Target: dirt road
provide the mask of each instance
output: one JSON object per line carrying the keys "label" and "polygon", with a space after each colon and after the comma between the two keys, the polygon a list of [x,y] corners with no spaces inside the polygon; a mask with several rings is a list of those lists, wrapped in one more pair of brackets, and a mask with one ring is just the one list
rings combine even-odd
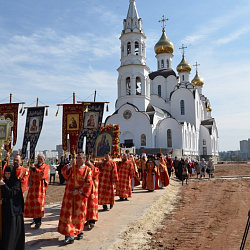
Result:
{"label": "dirt road", "polygon": [[[90,231],[85,232],[84,237],[81,241],[77,241],[72,245],[64,246],[62,242],[64,237],[56,232],[60,209],[60,203],[56,203],[47,207],[45,217],[41,229],[37,230],[31,228],[28,224],[31,220],[25,220],[26,228],[26,249],[63,249],[87,249],[91,250],[104,249],[118,250],[143,249],[177,249],[185,250],[202,249],[224,250],[239,249],[247,220],[250,207],[250,197],[249,193],[250,187],[250,165],[222,165],[216,167],[216,178],[211,179],[199,180],[195,178],[190,179],[189,184],[182,186],[180,182],[174,178],[171,180],[171,184],[165,189],[161,189],[151,193],[141,189],[141,187],[136,188],[131,199],[127,202],[117,202],[114,208],[107,212],[99,212],[99,220],[95,227]],[[64,186],[49,186],[48,193],[47,202],[56,201],[60,200],[63,194]],[[250,234],[246,241],[245,249],[250,249]]]}

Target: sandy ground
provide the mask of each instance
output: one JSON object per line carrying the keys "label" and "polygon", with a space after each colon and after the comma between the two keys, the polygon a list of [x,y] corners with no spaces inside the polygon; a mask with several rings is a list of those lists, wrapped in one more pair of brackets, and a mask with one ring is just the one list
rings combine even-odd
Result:
{"label": "sandy ground", "polygon": [[[216,177],[212,179],[198,180],[194,177],[189,180],[189,184],[182,186],[180,182],[174,178],[171,179],[171,183],[167,188],[158,190],[154,192],[149,192],[142,190],[140,186],[134,190],[133,196],[129,201],[117,202],[113,209],[107,212],[102,212],[100,206],[99,220],[94,228],[90,231],[85,231],[84,238],[80,241],[75,240],[75,244],[65,246],[63,243],[64,236],[56,232],[62,198],[65,186],[53,185],[49,186],[46,199],[46,212],[42,226],[38,231],[29,226],[31,219],[25,219],[26,237],[26,249],[73,249],[109,249],[113,250],[118,249],[151,249],[219,249],[239,249],[247,220],[250,207],[250,197],[249,193],[250,187],[250,165],[240,165],[220,165],[216,167]],[[245,249],[250,249],[250,232],[245,247]]]}

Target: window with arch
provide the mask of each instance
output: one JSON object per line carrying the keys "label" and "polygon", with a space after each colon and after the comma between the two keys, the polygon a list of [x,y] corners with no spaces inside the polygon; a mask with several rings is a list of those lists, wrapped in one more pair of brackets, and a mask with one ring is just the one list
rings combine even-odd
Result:
{"label": "window with arch", "polygon": [[182,75],[182,81],[184,81],[184,75]]}
{"label": "window with arch", "polygon": [[131,43],[129,41],[127,44],[127,55],[130,55],[131,53]]}
{"label": "window with arch", "polygon": [[169,68],[169,59],[167,59],[166,62],[167,68]]}
{"label": "window with arch", "polygon": [[168,129],[167,132],[167,147],[172,147],[172,133],[171,129]]}
{"label": "window with arch", "polygon": [[161,97],[161,85],[158,85],[158,96]]}
{"label": "window with arch", "polygon": [[164,68],[164,60],[162,58],[161,63],[161,68]]}
{"label": "window with arch", "polygon": [[203,145],[206,145],[206,141],[207,140],[203,139]]}
{"label": "window with arch", "polygon": [[135,55],[139,55],[139,44],[136,40],[135,45]]}
{"label": "window with arch", "polygon": [[127,77],[126,80],[126,93],[127,95],[131,95],[131,86],[130,77]]}
{"label": "window with arch", "polygon": [[182,100],[181,99],[180,104],[181,115],[185,115],[185,107],[184,100]]}
{"label": "window with arch", "polygon": [[140,77],[136,77],[136,95],[141,95],[141,84],[142,86],[141,82],[141,78]]}
{"label": "window with arch", "polygon": [[141,136],[141,146],[146,146],[146,136],[147,135],[143,134]]}

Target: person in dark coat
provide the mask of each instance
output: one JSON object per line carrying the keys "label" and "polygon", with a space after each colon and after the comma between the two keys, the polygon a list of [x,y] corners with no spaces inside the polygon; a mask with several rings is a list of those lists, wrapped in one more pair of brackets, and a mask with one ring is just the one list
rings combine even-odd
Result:
{"label": "person in dark coat", "polygon": [[0,200],[2,204],[2,239],[0,242],[0,250],[25,250],[25,235],[23,214],[24,208],[24,202],[21,185],[21,181],[17,179],[16,174],[16,169],[12,166],[7,166],[4,171],[4,177],[0,180],[0,184],[2,192],[2,200]]}

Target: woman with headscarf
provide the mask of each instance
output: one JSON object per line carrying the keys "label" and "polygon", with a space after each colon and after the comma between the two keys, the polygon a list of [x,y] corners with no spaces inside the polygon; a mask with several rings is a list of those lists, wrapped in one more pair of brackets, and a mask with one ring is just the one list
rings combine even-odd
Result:
{"label": "woman with headscarf", "polygon": [[5,250],[25,250],[25,240],[24,221],[23,216],[24,206],[24,202],[21,185],[21,181],[17,179],[16,174],[16,169],[12,166],[7,166],[4,171],[4,177],[0,180],[0,184],[2,192],[2,200],[0,200],[2,204],[2,239],[0,242],[0,249]]}

